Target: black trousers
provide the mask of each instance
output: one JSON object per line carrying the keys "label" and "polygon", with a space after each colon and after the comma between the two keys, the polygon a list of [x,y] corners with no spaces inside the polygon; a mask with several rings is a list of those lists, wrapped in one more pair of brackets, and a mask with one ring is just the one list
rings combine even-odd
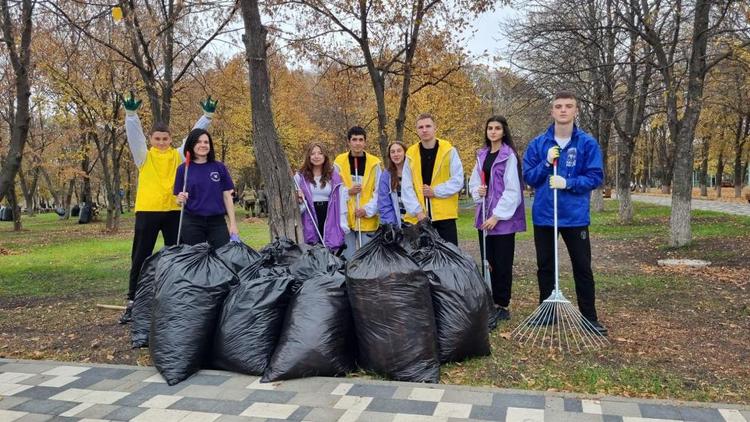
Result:
{"label": "black trousers", "polygon": [[[595,283],[591,266],[591,249],[588,226],[581,227],[559,227],[558,232],[562,237],[567,249],[571,261],[579,310],[585,318],[591,321],[598,321],[595,305]],[[538,226],[534,225],[534,239],[535,243],[538,269],[537,273],[540,295],[540,303],[549,297],[554,288],[554,228],[547,226]]]}
{"label": "black trousers", "polygon": [[317,219],[316,223],[319,231],[322,236],[323,234],[326,220],[327,216],[328,205],[328,201],[322,201],[318,202],[314,202],[313,204]]}
{"label": "black trousers", "polygon": [[159,232],[161,232],[164,240],[164,244],[168,246],[176,244],[179,221],[179,211],[166,211],[162,212],[154,211],[140,211],[135,213],[135,231],[131,253],[131,267],[129,281],[128,299],[133,300],[137,286],[137,284],[143,262],[152,254]]}
{"label": "black trousers", "polygon": [[[492,289],[493,300],[495,304],[504,307],[508,307],[511,299],[512,281],[512,269],[514,260],[515,238],[515,233],[501,235],[489,235],[486,237],[487,257],[490,268],[490,274]],[[484,260],[484,249],[482,243],[482,231],[478,230],[481,258]]]}
{"label": "black trousers", "polygon": [[183,223],[181,235],[181,243],[192,245],[207,242],[214,248],[221,247],[229,242],[229,234],[227,224],[225,219],[225,215],[203,216],[193,215],[185,212],[183,218]]}
{"label": "black trousers", "polygon": [[458,246],[457,228],[455,219],[446,219],[448,220],[432,221],[432,225],[443,239]]}

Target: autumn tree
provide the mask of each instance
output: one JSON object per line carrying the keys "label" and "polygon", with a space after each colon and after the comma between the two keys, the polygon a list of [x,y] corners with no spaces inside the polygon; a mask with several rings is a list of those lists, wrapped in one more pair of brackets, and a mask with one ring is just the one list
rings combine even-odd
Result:
{"label": "autumn tree", "polygon": [[[115,11],[112,5],[95,2],[83,2],[76,0],[56,1],[48,5],[54,12],[65,18],[69,24],[100,45],[112,51],[122,60],[137,69],[148,98],[153,121],[160,121],[170,124],[172,101],[177,86],[186,77],[201,55],[216,37],[227,32],[236,11],[236,2],[228,1],[138,0],[120,0]],[[102,20],[109,19],[113,12],[122,15],[122,28],[115,28],[116,36],[125,40],[125,46],[113,41],[111,36],[102,34],[94,29]]]}
{"label": "autumn tree", "polygon": [[[287,36],[296,45],[303,56],[323,68],[332,61],[347,69],[364,72],[369,78],[377,109],[377,134],[381,155],[385,158],[390,133],[399,141],[403,140],[404,128],[406,123],[409,97],[424,84],[438,84],[464,65],[460,63],[439,66],[414,60],[425,35],[441,38],[446,41],[460,38],[473,18],[479,14],[494,7],[496,1],[436,0],[415,0],[410,2],[361,0],[355,1],[284,0],[279,2],[282,7],[279,11],[283,19],[292,23],[293,28]],[[388,112],[386,92],[390,82],[400,86],[400,91],[397,112],[392,114]],[[421,75],[423,82],[416,87],[411,86],[416,75]],[[390,123],[391,116],[395,116],[395,126]]]}
{"label": "autumn tree", "polygon": [[249,71],[252,118],[252,136],[256,159],[265,183],[269,213],[269,228],[272,236],[297,237],[298,215],[296,196],[291,176],[291,168],[279,141],[278,133],[274,124],[268,68],[267,41],[267,28],[262,24],[257,0],[242,0],[240,3],[241,13],[245,27],[245,34],[243,38],[246,48],[246,55]]}
{"label": "autumn tree", "polygon": [[14,101],[9,102],[10,134],[10,140],[8,149],[0,169],[0,201],[8,195],[14,208],[14,214],[17,220],[15,229],[20,229],[20,211],[16,203],[14,182],[20,167],[25,144],[27,140],[30,125],[31,67],[32,16],[36,4],[36,0],[24,0],[11,6],[7,0],[0,0],[0,26],[3,36],[3,43],[8,60],[11,64],[14,81]]}

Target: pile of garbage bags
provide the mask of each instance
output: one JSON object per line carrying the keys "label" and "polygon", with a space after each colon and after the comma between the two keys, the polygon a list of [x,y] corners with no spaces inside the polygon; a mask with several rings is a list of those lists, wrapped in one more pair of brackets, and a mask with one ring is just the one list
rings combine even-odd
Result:
{"label": "pile of garbage bags", "polygon": [[443,241],[427,221],[404,232],[392,226],[381,226],[371,241],[363,247],[346,263],[320,245],[302,247],[287,239],[276,239],[257,252],[242,242],[232,242],[216,250],[207,244],[168,246],[149,257],[143,264],[134,301],[131,339],[133,348],[148,347],[155,366],[170,386],[180,382],[202,368],[218,368],[262,377],[261,382],[267,382],[312,376],[340,376],[359,368],[394,380],[435,383],[439,381],[441,363],[488,355],[491,294],[472,258],[453,245]]}

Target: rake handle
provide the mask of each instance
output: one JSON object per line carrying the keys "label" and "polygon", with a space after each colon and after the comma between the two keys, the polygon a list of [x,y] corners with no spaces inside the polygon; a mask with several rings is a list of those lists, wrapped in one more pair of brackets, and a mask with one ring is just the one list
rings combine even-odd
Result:
{"label": "rake handle", "polygon": [[[558,194],[557,189],[553,189],[553,223],[554,231],[553,235],[554,241],[553,243],[554,247],[554,262],[555,268],[554,272],[555,282],[555,291],[559,291],[559,265],[558,242]],[[558,159],[554,159],[553,164],[553,175],[557,177],[558,171]]]}

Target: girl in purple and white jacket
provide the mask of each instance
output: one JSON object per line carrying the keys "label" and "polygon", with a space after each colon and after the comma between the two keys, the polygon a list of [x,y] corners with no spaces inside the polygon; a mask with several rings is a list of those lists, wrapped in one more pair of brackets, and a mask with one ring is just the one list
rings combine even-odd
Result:
{"label": "girl in purple and white jacket", "polygon": [[[515,233],[526,231],[526,226],[519,161],[511,136],[507,121],[503,116],[492,116],[487,120],[485,128],[485,146],[477,152],[477,157],[468,187],[476,204],[476,213],[475,226],[478,230],[481,250],[483,260],[485,252],[482,248],[482,231],[487,230],[486,246],[487,259],[489,263],[493,296],[498,320],[510,319],[508,307],[511,299],[512,275],[515,241]],[[482,215],[481,198],[485,198],[485,209],[486,215]]]}
{"label": "girl in purple and white jacket", "polygon": [[308,146],[302,167],[294,177],[297,188],[298,200],[300,207],[303,234],[305,243],[311,245],[322,243],[333,252],[338,252],[344,244],[344,236],[349,230],[347,218],[347,210],[348,190],[342,187],[342,180],[325,151],[323,144],[313,143]]}

